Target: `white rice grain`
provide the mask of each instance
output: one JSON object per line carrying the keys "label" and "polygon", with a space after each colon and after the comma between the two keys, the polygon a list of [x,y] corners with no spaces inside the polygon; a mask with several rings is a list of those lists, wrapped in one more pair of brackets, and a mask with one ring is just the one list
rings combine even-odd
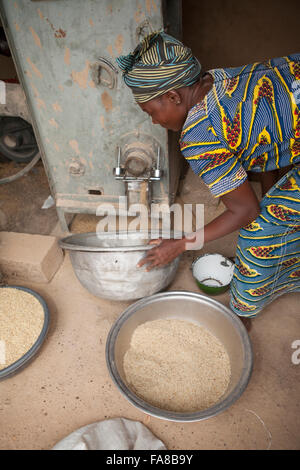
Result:
{"label": "white rice grain", "polygon": [[129,350],[125,354],[123,364],[127,383],[134,393],[149,403],[157,407],[172,411],[183,412],[201,411],[215,404],[227,389],[231,374],[229,357],[222,343],[205,328],[186,321],[174,319],[148,321],[137,327],[133,334]]}
{"label": "white rice grain", "polygon": [[31,294],[25,291],[18,289],[5,287],[0,289],[0,340],[2,345],[4,345],[2,359],[0,362],[0,370],[5,368],[12,364],[22,357],[33,345],[36,341],[42,330],[44,321],[44,313],[43,308],[39,301]]}

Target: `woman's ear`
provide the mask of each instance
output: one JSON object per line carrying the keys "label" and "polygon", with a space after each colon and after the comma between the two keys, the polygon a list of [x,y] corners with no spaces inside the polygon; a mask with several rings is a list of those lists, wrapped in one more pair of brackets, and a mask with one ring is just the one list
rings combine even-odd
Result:
{"label": "woman's ear", "polygon": [[166,93],[166,95],[167,97],[171,103],[177,105],[181,104],[181,98],[179,94],[176,90],[171,90]]}

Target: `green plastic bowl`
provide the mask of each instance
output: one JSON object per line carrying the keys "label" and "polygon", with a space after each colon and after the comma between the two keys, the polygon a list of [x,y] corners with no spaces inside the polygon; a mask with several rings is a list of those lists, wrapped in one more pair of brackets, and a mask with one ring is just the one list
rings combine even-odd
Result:
{"label": "green plastic bowl", "polygon": [[229,287],[233,276],[234,262],[220,254],[215,253],[213,254],[206,254],[197,258],[192,264],[192,274],[199,288],[204,292],[210,295],[218,295],[226,291]]}

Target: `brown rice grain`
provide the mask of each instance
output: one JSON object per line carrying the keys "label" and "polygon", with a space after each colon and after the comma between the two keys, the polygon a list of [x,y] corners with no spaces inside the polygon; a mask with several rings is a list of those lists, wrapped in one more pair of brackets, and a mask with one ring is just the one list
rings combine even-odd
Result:
{"label": "brown rice grain", "polygon": [[222,343],[204,327],[186,321],[174,319],[147,321],[138,326],[133,333],[129,349],[125,354],[123,364],[126,379],[129,387],[137,395],[149,403],[157,407],[172,411],[183,412],[201,411],[215,404],[227,389],[231,374],[229,357]]}
{"label": "brown rice grain", "polygon": [[31,348],[36,341],[42,330],[44,321],[44,312],[41,304],[36,297],[29,293],[20,289],[0,287],[0,341],[5,345],[4,364],[2,359],[0,366],[0,370],[4,369],[18,360]]}

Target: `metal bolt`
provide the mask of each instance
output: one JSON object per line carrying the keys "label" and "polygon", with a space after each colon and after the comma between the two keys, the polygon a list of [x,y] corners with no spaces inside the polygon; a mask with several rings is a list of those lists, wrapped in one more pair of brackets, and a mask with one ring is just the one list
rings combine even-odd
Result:
{"label": "metal bolt", "polygon": [[80,162],[72,161],[69,165],[69,173],[72,175],[80,175],[84,174],[85,170],[85,169],[84,165]]}

